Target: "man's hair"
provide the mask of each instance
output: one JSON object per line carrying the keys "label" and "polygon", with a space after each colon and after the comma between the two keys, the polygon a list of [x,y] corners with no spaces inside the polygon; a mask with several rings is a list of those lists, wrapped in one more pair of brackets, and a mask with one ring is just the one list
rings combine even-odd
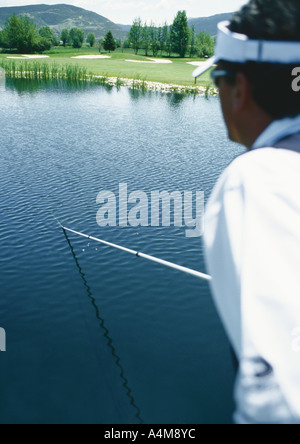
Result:
{"label": "man's hair", "polygon": [[[288,41],[296,41],[300,42],[300,0],[249,0],[251,1],[238,12],[234,14],[229,27],[231,31],[246,35],[251,39],[259,40]],[[273,118],[277,119],[281,119],[285,117],[293,117],[300,114],[300,94],[292,90],[292,71],[295,67],[300,65],[290,65],[250,62],[243,64],[233,63],[222,61],[222,66],[229,71],[238,72],[243,72],[249,80],[252,86],[254,99],[259,106]]]}

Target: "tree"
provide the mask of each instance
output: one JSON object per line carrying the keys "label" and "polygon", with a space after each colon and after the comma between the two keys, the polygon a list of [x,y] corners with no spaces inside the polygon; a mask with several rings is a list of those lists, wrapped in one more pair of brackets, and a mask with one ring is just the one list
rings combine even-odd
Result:
{"label": "tree", "polygon": [[68,28],[67,30],[66,28],[62,30],[60,38],[63,43],[64,48],[65,47],[68,41],[69,37],[69,33]]}
{"label": "tree", "polygon": [[166,22],[161,29],[160,38],[160,42],[161,52],[165,51],[167,52],[169,57],[171,56],[171,43],[170,32],[170,28]]}
{"label": "tree", "polygon": [[95,34],[93,33],[89,33],[87,37],[87,41],[90,45],[90,47],[93,47],[95,45],[96,41]]}
{"label": "tree", "polygon": [[180,55],[181,58],[184,58],[187,52],[190,36],[191,31],[188,25],[188,21],[186,11],[179,11],[176,16],[174,20],[173,24],[171,28],[171,39],[173,50]]}
{"label": "tree", "polygon": [[129,49],[131,44],[130,40],[128,39],[126,39],[123,44],[124,49]]}
{"label": "tree", "polygon": [[98,43],[99,53],[103,52],[102,51],[102,50],[104,43],[104,39],[99,39]]}
{"label": "tree", "polygon": [[152,49],[152,53],[154,57],[156,57],[159,51],[160,46],[159,37],[159,30],[152,22],[149,29],[150,41]]}
{"label": "tree", "polygon": [[213,37],[210,34],[205,32],[202,32],[197,35],[196,40],[196,47],[197,55],[202,58],[206,57],[210,57],[213,56],[215,48],[215,41]]}
{"label": "tree", "polygon": [[106,35],[104,41],[104,47],[105,51],[109,51],[109,53],[116,50],[116,42],[111,31],[109,31]]}
{"label": "tree", "polygon": [[43,52],[51,49],[52,45],[51,40],[47,39],[49,38],[42,37],[41,38],[37,40],[34,46],[34,51],[41,52]]}
{"label": "tree", "polygon": [[145,56],[148,56],[148,52],[150,44],[150,37],[149,28],[147,24],[146,22],[142,28],[141,35],[141,41],[142,45],[145,50]]}
{"label": "tree", "polygon": [[197,52],[196,47],[196,34],[195,25],[193,25],[191,29],[191,33],[190,48],[190,57],[192,58],[196,53]]}
{"label": "tree", "polygon": [[169,28],[167,40],[166,47],[167,52],[169,57],[171,57],[172,51],[172,24]]}
{"label": "tree", "polygon": [[78,28],[72,28],[70,31],[69,36],[71,41],[74,48],[81,48],[83,44],[85,38],[85,34],[84,31]]}
{"label": "tree", "polygon": [[0,48],[6,48],[8,47],[8,43],[6,39],[6,35],[3,29],[1,32],[0,30]]}
{"label": "tree", "polygon": [[15,15],[13,15],[7,20],[2,37],[7,44],[8,47],[12,49],[17,49],[21,53],[32,52],[35,50],[35,46],[39,39],[35,24],[32,22],[28,16],[24,16],[18,17]]}
{"label": "tree", "polygon": [[136,18],[134,21],[129,33],[129,39],[133,46],[135,51],[135,54],[138,54],[139,49],[141,48],[142,36],[142,22],[140,18]]}
{"label": "tree", "polygon": [[47,26],[40,28],[39,31],[38,30],[40,36],[50,41],[51,42],[51,46],[58,46],[59,44],[59,43],[53,31],[53,30],[50,29],[50,27]]}

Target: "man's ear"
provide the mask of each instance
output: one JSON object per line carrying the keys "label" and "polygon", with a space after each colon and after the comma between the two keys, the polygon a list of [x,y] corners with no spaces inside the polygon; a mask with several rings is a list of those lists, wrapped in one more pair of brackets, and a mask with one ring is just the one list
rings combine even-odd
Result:
{"label": "man's ear", "polygon": [[233,96],[232,105],[233,103],[233,108],[234,112],[239,112],[245,109],[249,104],[252,99],[252,89],[249,81],[245,74],[241,72],[237,72],[235,80],[235,85],[232,92]]}

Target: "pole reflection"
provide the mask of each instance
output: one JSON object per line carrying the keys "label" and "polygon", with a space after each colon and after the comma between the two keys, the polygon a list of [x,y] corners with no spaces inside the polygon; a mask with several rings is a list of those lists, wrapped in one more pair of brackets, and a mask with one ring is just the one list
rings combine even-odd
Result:
{"label": "pole reflection", "polygon": [[116,365],[120,371],[120,377],[122,381],[122,384],[130,401],[131,406],[135,409],[136,413],[136,417],[139,424],[143,424],[144,422],[141,416],[140,410],[136,404],[131,388],[129,387],[129,383],[125,375],[124,369],[121,363],[121,360],[117,353],[115,348],[113,344],[113,341],[107,328],[104,320],[100,315],[100,311],[93,296],[90,286],[89,286],[85,275],[80,265],[68,235],[64,229],[63,231],[65,236],[80,275],[87,293],[87,295],[91,302],[95,310],[96,317],[102,330],[108,346],[114,359]]}

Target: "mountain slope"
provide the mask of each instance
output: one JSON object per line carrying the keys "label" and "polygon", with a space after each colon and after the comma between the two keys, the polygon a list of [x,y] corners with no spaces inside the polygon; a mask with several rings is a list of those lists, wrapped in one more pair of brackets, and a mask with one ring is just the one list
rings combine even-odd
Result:
{"label": "mountain slope", "polygon": [[214,36],[217,34],[217,26],[219,22],[224,21],[230,20],[232,16],[232,12],[227,14],[220,14],[209,17],[197,18],[189,19],[189,25],[191,28],[194,24],[197,33],[204,31]]}
{"label": "mountain slope", "polygon": [[7,19],[13,14],[20,16],[26,14],[36,23],[37,27],[48,26],[58,35],[60,34],[61,30],[65,28],[70,29],[73,27],[77,27],[83,29],[87,35],[90,32],[94,32],[97,38],[103,38],[108,31],[112,31],[115,38],[125,38],[127,34],[125,30],[120,27],[106,18],[96,13],[70,5],[61,4],[57,5],[34,5],[19,7],[0,7],[0,28],[3,28]]}

